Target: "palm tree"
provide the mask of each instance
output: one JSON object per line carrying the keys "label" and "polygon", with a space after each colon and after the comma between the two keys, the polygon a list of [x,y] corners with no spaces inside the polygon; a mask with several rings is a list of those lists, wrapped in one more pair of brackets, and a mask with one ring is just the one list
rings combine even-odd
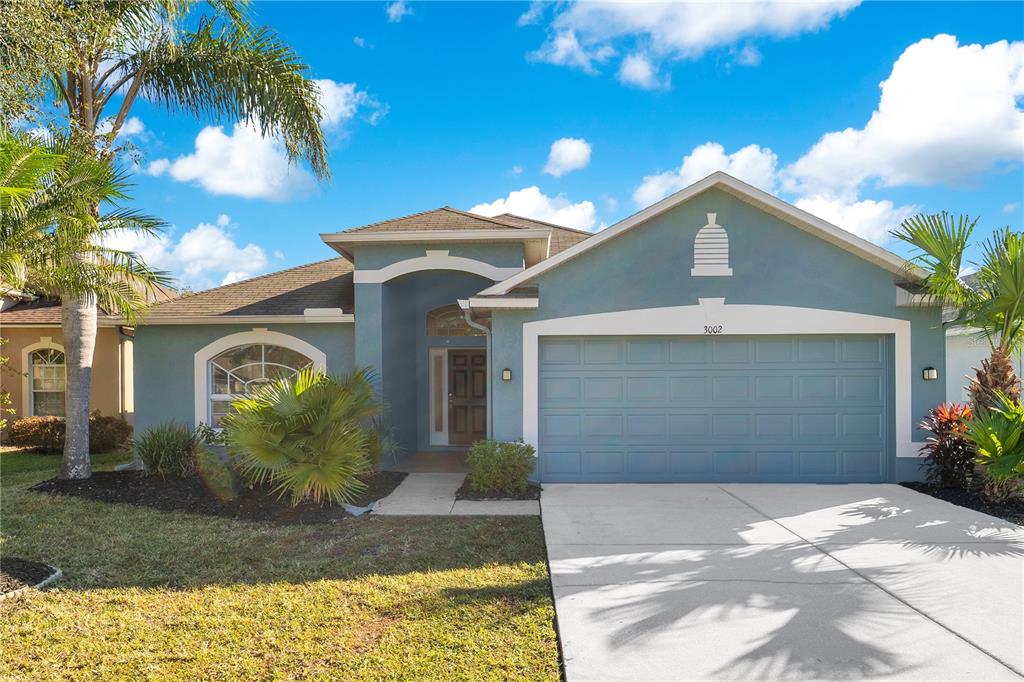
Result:
{"label": "palm tree", "polygon": [[[205,13],[188,0],[108,0],[90,3],[76,3],[71,12],[50,12],[49,3],[12,3],[15,12],[40,11],[53,24],[51,31],[36,31],[49,38],[41,49],[30,41],[11,41],[3,47],[5,53],[19,50],[53,59],[46,70],[74,143],[104,159],[117,153],[116,140],[134,104],[140,97],[171,112],[202,118],[245,120],[259,127],[262,134],[281,138],[291,160],[305,159],[319,178],[328,177],[327,160],[320,123],[322,116],[318,86],[306,77],[307,67],[271,30],[251,25],[244,2],[233,0],[211,0]],[[84,400],[86,407],[68,414],[65,456],[77,459],[88,443],[87,401],[96,325],[96,296],[86,292],[62,295],[69,399]],[[53,35],[62,37],[61,45],[53,46]],[[31,63],[22,55],[11,63]]]}
{"label": "palm tree", "polygon": [[[80,314],[66,303],[87,298],[131,322],[146,305],[151,288],[170,282],[167,274],[151,270],[136,254],[104,246],[107,236],[127,230],[153,235],[162,225],[160,221],[133,210],[118,206],[127,198],[127,175],[108,160],[74,145],[66,138],[52,137],[39,142],[4,130],[0,135],[0,176],[6,183],[0,197],[0,278],[6,290],[25,291],[62,299],[66,358],[73,335],[78,335],[79,362],[67,362],[66,422],[88,422],[91,359],[95,340],[95,313],[90,330],[79,325]],[[67,438],[60,476],[67,478],[86,478],[91,475],[87,430],[84,447],[67,448]],[[87,354],[89,363],[80,361]]]}
{"label": "palm tree", "polygon": [[1024,340],[1024,234],[1012,232],[1009,228],[999,229],[981,245],[981,259],[975,264],[977,271],[969,283],[962,277],[965,255],[977,220],[965,215],[954,217],[944,212],[930,215],[919,214],[907,219],[890,234],[913,247],[918,252],[910,261],[925,271],[924,288],[928,294],[957,309],[956,323],[974,328],[988,341],[991,351],[990,357],[982,362],[969,386],[972,404],[976,411],[1000,406],[999,392],[1019,403],[1021,393],[1020,384],[1012,363],[1011,354]]}

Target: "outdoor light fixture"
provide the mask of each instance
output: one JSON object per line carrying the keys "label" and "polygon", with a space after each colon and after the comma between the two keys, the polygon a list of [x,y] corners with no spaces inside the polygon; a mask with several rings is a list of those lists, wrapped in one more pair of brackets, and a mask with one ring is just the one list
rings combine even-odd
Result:
{"label": "outdoor light fixture", "polygon": [[924,380],[936,380],[938,377],[938,371],[933,367],[927,367],[923,369],[922,375]]}
{"label": "outdoor light fixture", "polygon": [[501,379],[506,382],[511,381],[512,375],[512,371],[508,368],[504,368],[501,373]]}

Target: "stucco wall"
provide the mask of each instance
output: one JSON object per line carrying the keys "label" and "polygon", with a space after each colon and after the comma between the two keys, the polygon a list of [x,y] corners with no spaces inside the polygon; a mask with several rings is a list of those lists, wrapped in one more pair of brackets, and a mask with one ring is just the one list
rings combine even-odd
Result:
{"label": "stucco wall", "polygon": [[196,352],[211,342],[230,334],[262,328],[296,337],[311,344],[326,354],[327,370],[332,373],[350,372],[354,366],[354,337],[352,324],[318,323],[301,324],[231,325],[163,325],[143,326],[137,327],[134,351],[135,363],[135,395],[136,409],[135,422],[137,431],[164,421],[173,420],[194,426],[195,416],[194,357]]}
{"label": "stucco wall", "polygon": [[[987,339],[975,335],[952,330],[946,338],[946,354],[945,377],[946,393],[945,398],[947,402],[970,402],[967,387],[969,383],[968,377],[974,377],[976,368],[980,366],[982,360],[990,357],[991,349]],[[1020,369],[1024,364],[1024,351],[1019,350],[1013,354],[1014,365],[1020,377]]]}
{"label": "stucco wall", "polygon": [[[777,305],[836,310],[906,320],[911,323],[911,417],[915,426],[921,415],[944,398],[944,381],[923,381],[920,370],[925,366],[944,367],[945,348],[939,308],[897,308],[893,274],[807,233],[715,188],[536,278],[541,302],[538,311],[495,311],[493,318],[493,361],[491,365],[495,438],[514,439],[522,436],[523,322],[603,312],[698,304],[698,298],[725,298],[725,304]],[[717,213],[717,221],[728,233],[732,277],[691,277],[694,237],[707,222],[706,213]],[[513,381],[501,382],[499,372],[503,366],[513,369]],[[897,464],[897,475],[906,475],[903,464]],[[914,431],[914,440],[923,440],[923,434]]]}
{"label": "stucco wall", "polygon": [[[102,327],[97,330],[90,398],[90,409],[109,416],[121,416],[131,422],[133,418],[131,395],[125,396],[121,387],[121,376],[126,373],[122,363],[122,341],[130,347],[131,339],[119,339],[120,334],[116,328]],[[11,418],[16,419],[27,415],[25,408],[26,396],[23,387],[25,383],[22,375],[27,372],[27,367],[23,366],[23,348],[41,341],[45,337],[50,337],[53,343],[63,346],[63,336],[61,327],[4,327],[0,332],[0,337],[7,339],[0,352],[10,359],[9,371],[0,372],[0,385],[12,395],[13,408],[18,412]],[[129,353],[125,361],[130,370],[131,358]]]}

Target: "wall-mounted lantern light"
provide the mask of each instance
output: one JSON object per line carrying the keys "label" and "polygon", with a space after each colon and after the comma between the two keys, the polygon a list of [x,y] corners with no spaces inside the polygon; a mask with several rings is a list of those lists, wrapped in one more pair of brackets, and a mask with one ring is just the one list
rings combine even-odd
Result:
{"label": "wall-mounted lantern light", "polygon": [[936,380],[938,377],[938,372],[936,368],[932,367],[927,367],[923,369],[922,375],[924,380]]}
{"label": "wall-mounted lantern light", "polygon": [[511,381],[512,377],[512,371],[508,368],[504,368],[501,373],[501,379],[506,382]]}

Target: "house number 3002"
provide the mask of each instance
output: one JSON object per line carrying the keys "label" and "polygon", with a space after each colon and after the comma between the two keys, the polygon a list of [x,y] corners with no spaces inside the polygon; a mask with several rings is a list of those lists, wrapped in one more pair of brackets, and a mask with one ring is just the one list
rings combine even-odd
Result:
{"label": "house number 3002", "polygon": [[723,333],[723,325],[704,325],[704,333],[707,334],[715,335]]}

